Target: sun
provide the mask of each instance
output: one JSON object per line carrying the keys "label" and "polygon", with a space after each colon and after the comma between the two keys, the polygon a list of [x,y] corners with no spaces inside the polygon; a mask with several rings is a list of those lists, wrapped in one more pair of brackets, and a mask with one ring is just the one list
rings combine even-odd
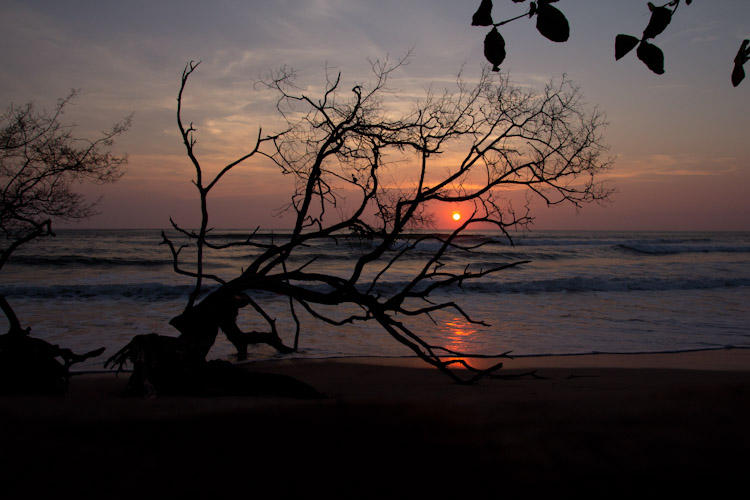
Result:
{"label": "sun", "polygon": [[455,221],[459,221],[461,218],[461,214],[458,212],[454,212],[452,215],[453,220]]}

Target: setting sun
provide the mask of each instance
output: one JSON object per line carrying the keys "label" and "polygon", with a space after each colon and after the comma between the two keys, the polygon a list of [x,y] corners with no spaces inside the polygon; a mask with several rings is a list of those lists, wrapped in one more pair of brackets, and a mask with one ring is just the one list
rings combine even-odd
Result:
{"label": "setting sun", "polygon": [[455,211],[452,215],[453,220],[455,221],[459,221],[461,218],[461,217],[460,213],[456,212]]}

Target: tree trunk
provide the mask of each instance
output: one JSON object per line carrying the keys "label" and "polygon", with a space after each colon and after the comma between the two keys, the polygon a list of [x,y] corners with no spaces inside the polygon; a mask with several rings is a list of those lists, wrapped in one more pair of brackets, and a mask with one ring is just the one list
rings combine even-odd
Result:
{"label": "tree trunk", "polygon": [[15,334],[21,334],[25,335],[29,333],[29,329],[23,330],[19,320],[13,309],[7,301],[5,297],[0,294],[0,307],[8,320],[9,324],[9,329],[7,333],[8,335]]}

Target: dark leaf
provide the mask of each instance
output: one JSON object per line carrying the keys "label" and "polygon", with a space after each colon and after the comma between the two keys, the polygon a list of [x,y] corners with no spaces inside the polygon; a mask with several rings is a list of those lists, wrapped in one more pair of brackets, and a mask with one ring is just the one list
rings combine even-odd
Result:
{"label": "dark leaf", "polygon": [[637,55],[640,60],[645,63],[652,72],[660,75],[664,73],[664,57],[662,51],[656,46],[645,41],[642,41],[638,47],[637,51]]}
{"label": "dark leaf", "polygon": [[493,24],[493,21],[491,16],[492,6],[492,0],[482,0],[482,1],[478,9],[474,14],[472,18],[472,26],[489,26]]}
{"label": "dark leaf", "polygon": [[732,83],[734,87],[737,87],[742,80],[744,79],[745,75],[744,69],[743,69],[742,65],[735,64],[731,77]]}
{"label": "dark leaf", "polygon": [[536,12],[537,7],[536,2],[531,1],[530,6],[529,15],[528,13],[529,18],[533,17],[533,16]]}
{"label": "dark leaf", "polygon": [[527,1],[525,0],[513,0],[514,3],[521,3]]}
{"label": "dark leaf", "polygon": [[499,66],[506,57],[505,44],[503,37],[498,31],[497,28],[493,28],[486,36],[484,42],[484,54],[486,58],[493,66],[492,71],[499,71]]}
{"label": "dark leaf", "polygon": [[692,0],[686,0],[686,4],[689,5],[692,3]]}
{"label": "dark leaf", "polygon": [[749,43],[750,45],[750,40],[744,39],[735,57],[734,61],[735,65],[742,65],[749,60],[747,49]]}
{"label": "dark leaf", "polygon": [[672,11],[665,7],[656,7],[649,3],[649,7],[652,13],[649,23],[643,33],[643,40],[656,37],[658,34],[662,33],[671,21]]}
{"label": "dark leaf", "polygon": [[564,42],[568,40],[569,36],[569,25],[567,20],[563,13],[557,9],[545,3],[540,2],[537,7],[537,21],[536,26],[538,31],[544,36],[550,40],[557,42]]}
{"label": "dark leaf", "polygon": [[637,37],[629,35],[620,34],[616,36],[615,51],[616,60],[620,59],[638,45],[639,41]]}

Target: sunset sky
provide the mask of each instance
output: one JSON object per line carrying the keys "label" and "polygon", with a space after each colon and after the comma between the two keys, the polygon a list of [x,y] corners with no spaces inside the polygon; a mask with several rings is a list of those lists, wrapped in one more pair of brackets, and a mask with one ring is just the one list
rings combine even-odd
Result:
{"label": "sunset sky", "polygon": [[[70,1],[2,0],[2,23],[0,34],[0,102],[3,107],[32,100],[47,108],[74,87],[82,92],[65,117],[79,124],[81,132],[91,134],[134,112],[133,128],[117,142],[116,151],[129,153],[128,174],[115,185],[86,189],[93,196],[104,195],[99,214],[79,227],[167,228],[170,215],[189,226],[197,209],[190,164],[184,152],[175,122],[176,97],[183,67],[190,60],[203,61],[187,87],[185,118],[198,128],[198,155],[211,165],[234,158],[250,147],[260,125],[268,122],[268,96],[255,91],[253,83],[261,73],[283,65],[297,69],[303,82],[315,88],[324,82],[325,66],[341,70],[346,88],[368,79],[368,59],[399,57],[413,47],[411,62],[396,73],[392,85],[407,94],[417,95],[431,83],[449,85],[463,65],[465,75],[478,74],[484,61],[482,45],[487,28],[470,26],[471,16],[481,1],[431,0],[188,0]],[[609,207],[587,206],[579,215],[569,208],[536,208],[536,229],[750,230],[750,77],[735,89],[730,81],[733,59],[742,40],[750,37],[750,3],[746,0],[696,0],[679,8],[669,28],[653,42],[665,52],[665,75],[654,75],[631,53],[618,62],[614,58],[614,38],[619,32],[639,36],[650,19],[646,1],[592,0],[561,0],[554,5],[566,14],[572,28],[569,42],[558,44],[541,37],[530,20],[522,19],[501,28],[509,55],[501,67],[520,85],[539,85],[564,73],[581,87],[587,101],[605,111],[609,124],[604,136],[617,163],[608,175],[618,191]],[[285,204],[288,193],[282,180],[268,169],[252,164],[234,173],[213,200],[212,225],[218,227],[281,227],[284,221],[270,217],[272,209]],[[521,15],[528,5],[495,0],[495,21]]]}

